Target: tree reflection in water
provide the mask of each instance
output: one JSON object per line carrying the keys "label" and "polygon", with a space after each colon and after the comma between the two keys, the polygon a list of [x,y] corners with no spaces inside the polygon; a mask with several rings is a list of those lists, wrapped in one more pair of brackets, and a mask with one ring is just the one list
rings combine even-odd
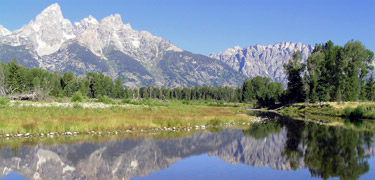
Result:
{"label": "tree reflection in water", "polygon": [[[172,132],[160,132],[159,138],[154,137],[134,138],[126,137],[103,142],[99,141],[68,144],[46,145],[42,144],[34,145],[23,145],[16,149],[5,147],[0,148],[0,175],[0,179],[11,172],[20,174],[27,179],[34,179],[38,177],[45,179],[126,179],[142,176],[148,176],[153,172],[163,171],[181,160],[204,155],[215,156],[223,161],[215,161],[218,168],[227,163],[245,165],[242,169],[237,166],[232,167],[235,172],[228,172],[232,174],[252,175],[256,172],[263,175],[253,176],[262,179],[264,174],[271,173],[280,178],[282,174],[291,173],[302,180],[312,176],[327,179],[333,177],[337,177],[341,179],[357,179],[364,174],[373,176],[369,170],[369,155],[373,156],[375,147],[373,143],[375,139],[372,132],[365,132],[358,129],[354,130],[342,127],[330,127],[302,121],[293,120],[274,114],[257,114],[271,120],[266,123],[253,124],[246,130],[242,131],[238,129],[215,129],[210,131],[204,130],[195,132],[190,135],[178,137]],[[182,162],[181,171],[186,172],[192,164]],[[196,159],[197,163],[204,164],[210,159]],[[215,175],[226,172],[213,167]],[[288,171],[292,169],[307,172],[303,175],[297,172]],[[216,179],[208,172],[205,179]],[[190,174],[200,176],[206,171],[199,171],[199,173]],[[193,177],[184,179],[195,179]],[[170,176],[174,173],[166,175]]]}
{"label": "tree reflection in water", "polygon": [[256,138],[260,138],[267,137],[268,135],[280,132],[282,127],[286,128],[287,132],[287,141],[282,154],[286,157],[294,171],[299,167],[299,160],[301,157],[313,177],[317,177],[325,179],[332,177],[338,177],[341,179],[357,179],[362,175],[369,171],[368,157],[365,156],[364,148],[370,148],[374,132],[363,132],[341,127],[327,126],[301,121],[292,120],[275,114],[258,113],[257,116],[264,117],[274,120],[264,124],[257,124],[244,131],[244,134]]}

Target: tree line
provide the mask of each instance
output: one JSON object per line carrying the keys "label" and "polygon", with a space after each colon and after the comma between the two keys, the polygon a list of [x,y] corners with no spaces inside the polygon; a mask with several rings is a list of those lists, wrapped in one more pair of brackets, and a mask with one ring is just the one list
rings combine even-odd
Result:
{"label": "tree line", "polygon": [[313,103],[318,102],[335,101],[339,102],[346,101],[366,101],[364,100],[375,101],[375,83],[372,71],[374,68],[372,64],[374,59],[374,53],[365,47],[360,41],[348,41],[344,46],[335,45],[332,41],[322,44],[317,44],[312,53],[308,58],[306,63],[301,63],[301,52],[297,51],[289,62],[290,63],[284,65],[284,68],[288,77],[288,86],[286,90],[286,103],[303,102],[309,102]]}
{"label": "tree line", "polygon": [[165,99],[188,100],[214,100],[230,102],[238,102],[242,101],[242,88],[224,87],[212,87],[208,86],[198,87],[161,87],[153,86],[134,88],[123,87],[123,82],[121,78],[114,80],[112,78],[101,73],[88,73],[84,76],[76,77],[73,72],[66,72],[62,74],[59,72],[51,72],[38,68],[33,68],[31,69],[18,64],[17,59],[14,59],[7,64],[1,63],[0,68],[0,96],[29,93],[34,92],[42,97],[72,97],[75,93],[79,92],[84,96],[91,98],[107,97],[115,99]]}

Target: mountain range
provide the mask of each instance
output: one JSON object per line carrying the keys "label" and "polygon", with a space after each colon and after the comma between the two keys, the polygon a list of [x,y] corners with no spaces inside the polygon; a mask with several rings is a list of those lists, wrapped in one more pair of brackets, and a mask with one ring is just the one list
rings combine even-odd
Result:
{"label": "mountain range", "polygon": [[283,66],[296,50],[302,50],[304,61],[312,50],[312,46],[299,43],[284,42],[266,46],[262,45],[251,46],[243,48],[236,47],[208,56],[196,54],[183,50],[169,41],[145,31],[133,30],[130,24],[124,24],[119,14],[111,15],[99,21],[91,16],[74,23],[63,17],[60,6],[56,3],[49,6],[26,25],[19,29],[12,32],[0,25],[0,59],[5,63],[16,57],[20,64],[29,67],[39,67],[51,71],[58,71],[62,72],[71,71],[79,76],[91,72],[103,73],[115,79],[122,77],[124,86],[131,87],[150,86],[148,85],[175,87],[184,86],[240,86],[246,78],[259,75],[269,77],[274,81],[282,82],[286,86],[286,78]]}

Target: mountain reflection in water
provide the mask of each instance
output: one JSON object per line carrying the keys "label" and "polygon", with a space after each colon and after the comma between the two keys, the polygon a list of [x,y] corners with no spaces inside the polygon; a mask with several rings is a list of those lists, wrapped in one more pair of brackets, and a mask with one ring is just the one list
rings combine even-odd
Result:
{"label": "mountain reflection in water", "polygon": [[[255,124],[246,130],[230,129],[224,129],[217,133],[207,132],[199,132],[183,138],[157,139],[150,138],[136,139],[127,139],[97,143],[82,143],[52,146],[39,145],[35,146],[23,146],[16,151],[6,147],[1,149],[0,162],[0,178],[16,173],[27,179],[129,179],[140,176],[147,176],[154,172],[161,171],[173,165],[185,162],[179,160],[205,156],[215,157],[221,160],[214,163],[241,164],[231,168],[233,172],[240,168],[268,167],[278,171],[307,169],[309,173],[303,179],[314,177],[325,179],[332,177],[338,177],[342,179],[357,179],[370,171],[369,158],[374,157],[375,141],[373,133],[350,130],[338,127],[330,127],[307,122],[289,120],[279,116],[274,116],[270,122],[263,124]],[[195,160],[207,161],[207,158],[199,158]],[[216,175],[220,175],[222,169],[218,169]],[[189,164],[185,164],[182,168],[186,168]],[[213,169],[210,173],[215,173]]]}

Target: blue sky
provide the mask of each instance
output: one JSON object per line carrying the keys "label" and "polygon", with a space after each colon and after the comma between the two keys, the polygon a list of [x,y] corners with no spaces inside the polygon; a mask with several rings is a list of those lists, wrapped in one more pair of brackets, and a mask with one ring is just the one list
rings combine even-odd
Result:
{"label": "blue sky", "polygon": [[0,24],[11,30],[19,29],[22,25],[26,24],[50,4],[57,2],[61,7],[64,17],[74,22],[91,15],[99,20],[111,14],[121,14],[124,23],[130,23],[135,30],[146,30],[155,35],[160,36],[191,52],[207,55],[238,45],[242,47],[258,44],[272,44],[283,41],[301,42],[307,44],[323,43],[330,40],[337,44],[342,45],[352,39],[361,41],[368,49],[375,51],[375,0],[263,0],[63,0],[59,1],[53,0],[0,0]]}

